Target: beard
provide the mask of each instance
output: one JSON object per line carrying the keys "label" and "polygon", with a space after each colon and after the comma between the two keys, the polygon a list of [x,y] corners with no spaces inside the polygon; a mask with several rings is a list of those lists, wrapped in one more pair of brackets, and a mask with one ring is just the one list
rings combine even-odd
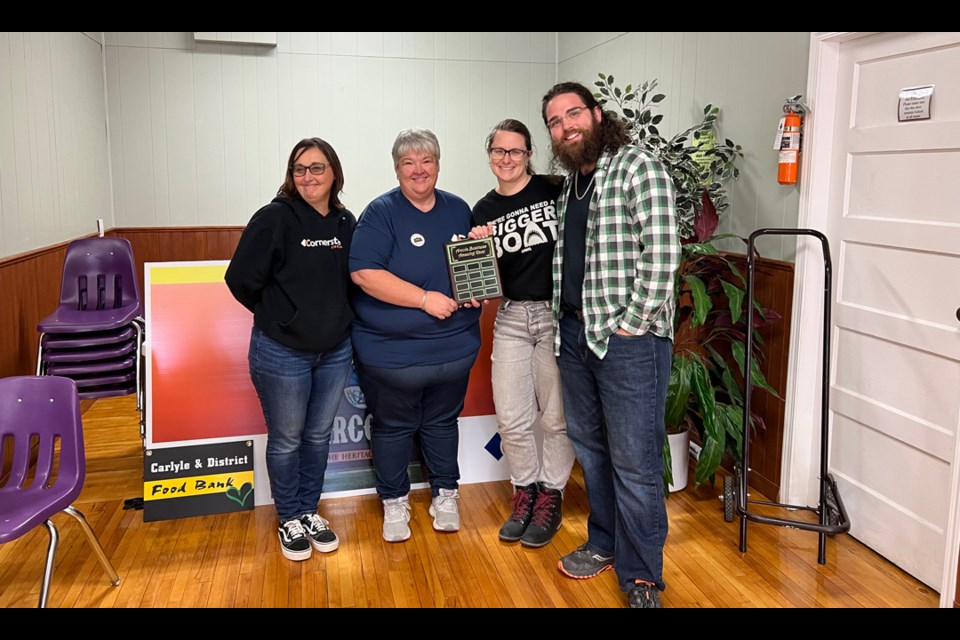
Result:
{"label": "beard", "polygon": [[579,170],[582,166],[596,164],[604,148],[600,130],[600,123],[594,115],[591,129],[580,129],[581,139],[574,144],[569,144],[564,141],[552,140],[552,149],[554,156],[554,161],[570,173]]}

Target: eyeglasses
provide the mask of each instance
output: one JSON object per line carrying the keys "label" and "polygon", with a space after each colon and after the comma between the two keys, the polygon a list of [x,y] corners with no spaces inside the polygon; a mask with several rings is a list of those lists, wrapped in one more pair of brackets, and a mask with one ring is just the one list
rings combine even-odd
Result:
{"label": "eyeglasses", "polygon": [[314,163],[308,166],[310,167],[298,164],[294,165],[291,169],[294,176],[301,177],[305,175],[308,170],[313,175],[323,175],[327,165],[323,163]]}
{"label": "eyeglasses", "polygon": [[512,160],[519,161],[530,152],[525,149],[517,149],[491,148],[488,152],[491,157],[496,160],[501,160],[508,154]]}
{"label": "eyeglasses", "polygon": [[562,117],[558,116],[551,119],[546,123],[548,128],[551,130],[561,126],[563,121],[574,121],[589,107],[583,106],[569,109]]}

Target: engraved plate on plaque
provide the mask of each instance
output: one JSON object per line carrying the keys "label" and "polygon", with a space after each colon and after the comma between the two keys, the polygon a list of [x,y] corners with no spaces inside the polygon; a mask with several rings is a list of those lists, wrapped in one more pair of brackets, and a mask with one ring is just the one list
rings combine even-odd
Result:
{"label": "engraved plate on plaque", "polygon": [[481,300],[503,296],[493,240],[489,237],[482,239],[472,239],[450,242],[444,245],[451,285],[452,297],[460,305],[472,299]]}

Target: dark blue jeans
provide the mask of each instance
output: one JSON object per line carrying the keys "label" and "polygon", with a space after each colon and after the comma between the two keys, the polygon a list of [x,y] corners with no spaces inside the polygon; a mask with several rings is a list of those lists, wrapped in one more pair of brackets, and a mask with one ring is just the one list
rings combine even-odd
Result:
{"label": "dark blue jeans", "polygon": [[259,397],[267,428],[266,462],[274,502],[281,522],[315,512],[322,492],[332,429],[344,385],[352,368],[352,344],[350,338],[325,353],[305,352],[289,348],[275,341],[254,326],[252,330],[248,359],[251,377]]}
{"label": "dark blue jeans", "polygon": [[672,358],[671,340],[651,334],[640,336],[610,336],[608,349],[603,359],[597,358],[586,346],[583,324],[572,314],[565,314],[560,321],[561,348],[558,360],[562,380],[567,431],[583,471],[591,513],[588,520],[588,545],[593,551],[614,556],[614,565],[622,590],[627,591],[633,587],[635,578],[651,582],[663,590],[663,547],[667,536],[668,524],[663,492],[662,450],[665,436],[664,411]]}
{"label": "dark blue jeans", "polygon": [[457,490],[460,475],[458,460],[459,431],[458,418],[463,409],[471,369],[476,358],[475,354],[458,360],[436,365],[412,366],[395,369],[376,367],[357,362],[360,385],[371,413],[371,444],[378,494],[381,499],[391,499],[407,495],[411,486],[408,471],[415,434],[419,433],[421,449],[429,471],[429,479],[434,497],[440,489]]}

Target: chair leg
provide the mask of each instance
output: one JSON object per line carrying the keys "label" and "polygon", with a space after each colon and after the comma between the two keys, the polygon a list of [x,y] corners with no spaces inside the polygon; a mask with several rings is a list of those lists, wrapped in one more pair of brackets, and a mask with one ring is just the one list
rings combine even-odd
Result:
{"label": "chair leg", "polygon": [[135,382],[136,390],[137,410],[143,412],[143,399],[141,379],[142,374],[141,369],[141,362],[143,339],[144,341],[143,330],[136,320],[131,323],[135,330],[136,334],[135,367]]}
{"label": "chair leg", "polygon": [[36,375],[38,376],[42,375],[42,356],[43,350],[42,343],[42,339],[46,333],[41,332],[40,337],[38,344],[38,351],[37,360]]}
{"label": "chair leg", "polygon": [[85,534],[91,546],[95,552],[104,570],[107,574],[113,586],[119,586],[121,579],[110,561],[107,557],[100,543],[85,517],[81,512],[71,505],[63,511],[74,517],[79,523]]}
{"label": "chair leg", "polygon": [[137,334],[136,363],[136,380],[135,384],[136,388],[137,408],[139,415],[139,424],[141,441],[146,439],[146,408],[145,385],[145,378],[143,358],[143,347],[145,339],[145,322],[142,318],[138,317],[131,322]]}
{"label": "chair leg", "polygon": [[58,545],[59,537],[57,529],[51,520],[47,519],[45,523],[47,527],[50,539],[48,547],[43,579],[39,597],[38,608],[45,608],[47,603],[48,596],[54,565],[54,559]]}

